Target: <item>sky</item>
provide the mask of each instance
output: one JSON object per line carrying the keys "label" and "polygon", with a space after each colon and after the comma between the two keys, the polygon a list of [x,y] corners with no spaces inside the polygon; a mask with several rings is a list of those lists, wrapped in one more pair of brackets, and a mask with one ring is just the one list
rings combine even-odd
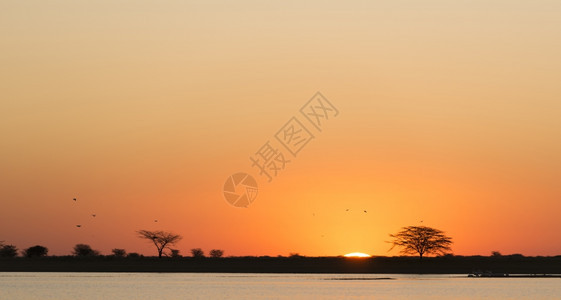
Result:
{"label": "sky", "polygon": [[[52,255],[68,255],[76,243],[85,243],[107,255],[114,248],[155,256],[155,247],[137,237],[136,230],[168,230],[184,236],[175,248],[188,255],[190,248],[223,249],[226,255],[280,255],[337,256],[353,251],[376,255],[399,255],[398,250],[389,251],[389,235],[410,224],[439,228],[453,238],[454,255],[487,255],[496,250],[504,254],[561,255],[561,154],[561,84],[561,2],[552,0],[366,1],[277,1],[27,0],[0,0],[0,239],[21,249],[38,244],[48,247]],[[257,180],[258,195],[246,209],[229,205],[222,190],[230,175],[245,172]],[[294,117],[314,136],[294,157],[274,136]],[[250,161],[268,141],[290,161],[270,180]],[[319,91],[334,108],[319,130],[299,112]]]}

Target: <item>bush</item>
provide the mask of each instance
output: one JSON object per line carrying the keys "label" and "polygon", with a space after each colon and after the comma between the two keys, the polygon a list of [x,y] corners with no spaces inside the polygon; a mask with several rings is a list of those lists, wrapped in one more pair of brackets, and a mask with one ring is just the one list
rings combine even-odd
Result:
{"label": "bush", "polygon": [[224,252],[223,250],[216,249],[212,249],[209,253],[211,257],[215,258],[219,258],[223,256]]}
{"label": "bush", "polygon": [[72,254],[76,256],[82,256],[80,257],[91,256],[98,256],[100,255],[99,251],[95,250],[92,249],[89,245],[85,244],[78,244],[74,246]]}
{"label": "bush", "polygon": [[132,253],[128,253],[127,258],[131,258],[135,259],[143,257],[141,255],[135,252]]}
{"label": "bush", "polygon": [[0,245],[0,257],[15,257],[18,255],[16,246],[12,245]]}
{"label": "bush", "polygon": [[169,255],[173,258],[178,258],[183,256],[179,254],[180,250],[175,249],[171,249],[171,254]]}
{"label": "bush", "polygon": [[47,248],[43,246],[38,245],[27,248],[22,252],[23,256],[28,257],[39,257],[46,256],[48,253],[48,248]]}
{"label": "bush", "polygon": [[116,249],[112,249],[112,252],[115,257],[117,257],[122,258],[126,256],[126,252],[125,249],[121,249],[115,248]]}
{"label": "bush", "polygon": [[193,248],[192,250],[191,248],[191,253],[193,257],[198,258],[204,257],[205,255],[204,256],[204,251],[200,248]]}
{"label": "bush", "polygon": [[494,257],[500,257],[503,255],[498,251],[492,251],[491,256]]}

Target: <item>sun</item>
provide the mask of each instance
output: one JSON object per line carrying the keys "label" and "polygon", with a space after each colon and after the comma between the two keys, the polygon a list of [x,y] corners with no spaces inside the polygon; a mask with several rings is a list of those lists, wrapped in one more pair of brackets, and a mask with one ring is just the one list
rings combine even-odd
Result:
{"label": "sun", "polygon": [[349,253],[344,255],[344,257],[363,258],[371,257],[371,255],[364,253],[356,252],[352,252],[354,253]]}

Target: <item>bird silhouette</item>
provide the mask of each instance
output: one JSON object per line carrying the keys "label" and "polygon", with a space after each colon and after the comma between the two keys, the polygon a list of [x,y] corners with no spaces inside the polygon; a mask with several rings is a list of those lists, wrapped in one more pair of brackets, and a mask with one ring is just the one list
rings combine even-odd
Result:
{"label": "bird silhouette", "polygon": [[77,198],[73,198],[73,201],[77,201]]}
{"label": "bird silhouette", "polygon": [[80,228],[82,226],[80,225],[76,225],[76,227]]}
{"label": "bird silhouette", "polygon": [[364,210],[364,213],[367,213],[367,210]]}

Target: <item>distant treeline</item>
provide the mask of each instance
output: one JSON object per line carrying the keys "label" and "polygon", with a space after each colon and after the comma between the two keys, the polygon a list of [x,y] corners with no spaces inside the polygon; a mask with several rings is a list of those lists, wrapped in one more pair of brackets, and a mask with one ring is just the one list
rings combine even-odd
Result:
{"label": "distant treeline", "polygon": [[421,261],[416,257],[383,257],[361,258],[331,257],[306,257],[297,255],[272,257],[267,256],[257,257],[155,257],[136,256],[132,257],[118,257],[114,255],[102,256],[51,256],[28,258],[24,257],[0,258],[0,272],[183,272],[268,273],[370,273],[403,274],[465,274],[477,272],[486,272],[516,274],[561,274],[561,256],[547,257],[527,257],[517,254],[515,255],[469,256],[456,256],[450,255],[435,257],[427,257]]}
{"label": "distant treeline", "polygon": [[[47,256],[49,251],[47,247],[39,245],[36,245],[19,251],[15,245],[5,244],[0,240],[0,258],[12,258],[20,256],[30,258],[44,257]],[[82,257],[86,257],[103,256],[100,251],[92,249],[90,245],[84,244],[76,244],[73,248],[71,252],[73,256]],[[137,258],[144,256],[135,252],[127,253],[125,249],[113,248],[110,257],[127,258]],[[158,249],[159,257],[166,256],[175,258],[182,257],[179,250],[175,249],[169,249],[169,253],[163,253],[164,247]],[[190,250],[192,257],[205,257],[205,252],[200,248],[194,248]],[[212,249],[209,253],[210,257],[218,258],[224,256],[224,251],[219,249]]]}

